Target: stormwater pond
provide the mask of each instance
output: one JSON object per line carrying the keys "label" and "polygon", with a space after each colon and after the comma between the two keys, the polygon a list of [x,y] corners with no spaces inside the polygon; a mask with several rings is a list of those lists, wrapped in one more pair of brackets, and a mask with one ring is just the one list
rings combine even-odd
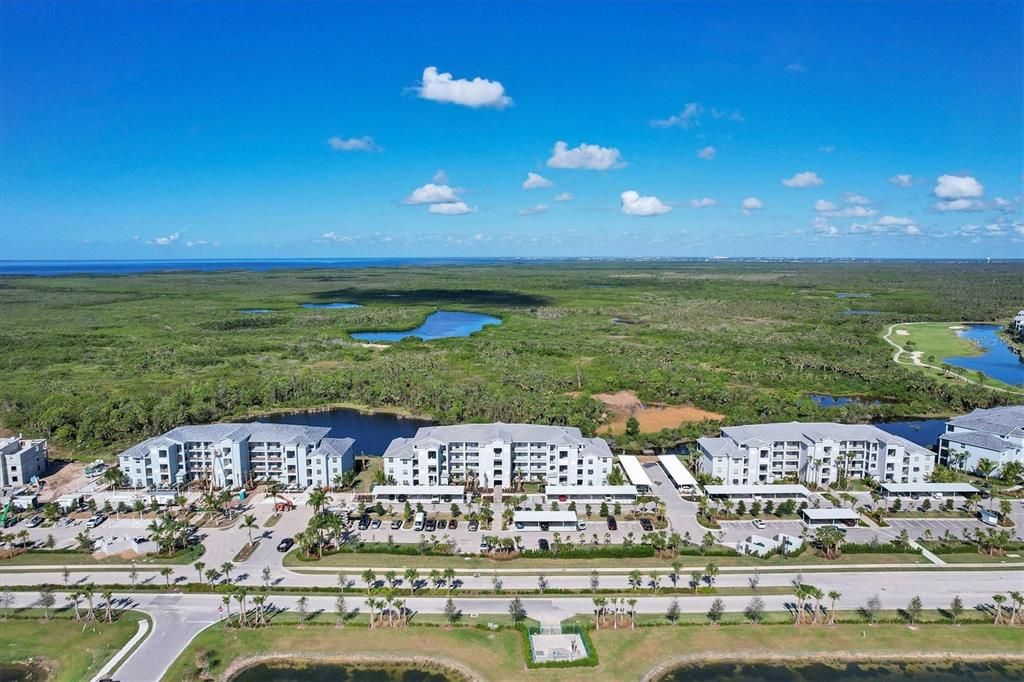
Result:
{"label": "stormwater pond", "polygon": [[956,356],[943,358],[943,362],[961,368],[983,373],[989,377],[1011,385],[1024,385],[1024,359],[1015,353],[1003,338],[997,333],[1003,328],[999,325],[989,324],[976,324],[957,331],[957,335],[972,342],[982,350],[982,355],[966,356]]}
{"label": "stormwater pond", "polygon": [[336,408],[326,411],[278,413],[259,417],[259,421],[271,423],[294,424],[327,427],[331,429],[330,436],[340,438],[347,437],[355,439],[354,450],[356,454],[382,455],[393,438],[414,436],[419,427],[433,425],[432,421],[402,417],[396,414],[381,412],[364,412],[349,408]]}
{"label": "stormwater pond", "polygon": [[998,682],[1024,680],[1024,665],[1016,663],[992,662],[922,662],[903,661],[899,662],[799,663],[790,664],[774,663],[723,663],[687,665],[674,669],[661,678],[659,682],[818,682],[825,680],[836,682]]}
{"label": "stormwater pond", "polygon": [[231,682],[425,682],[454,682],[462,678],[445,673],[398,665],[369,664],[357,666],[341,664],[314,662],[289,662],[262,663],[245,669],[233,678]]}
{"label": "stormwater pond", "polygon": [[493,316],[475,313],[448,311],[438,311],[429,315],[421,326],[412,329],[400,331],[370,331],[356,332],[349,334],[355,339],[371,342],[396,342],[409,337],[416,337],[425,341],[445,338],[466,337],[488,326],[501,324],[501,319]]}

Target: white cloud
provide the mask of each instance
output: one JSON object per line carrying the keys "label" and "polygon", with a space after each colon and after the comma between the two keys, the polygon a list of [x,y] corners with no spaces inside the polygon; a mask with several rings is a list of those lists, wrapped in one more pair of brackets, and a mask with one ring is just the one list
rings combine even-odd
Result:
{"label": "white cloud", "polygon": [[375,152],[381,151],[381,147],[376,144],[371,136],[365,136],[353,138],[342,138],[337,136],[333,136],[326,141],[333,151],[352,151]]}
{"label": "white cloud", "polygon": [[909,226],[915,224],[914,220],[910,218],[885,215],[878,219],[877,224],[882,227],[903,226]]}
{"label": "white cloud", "polygon": [[909,187],[913,185],[914,181],[913,177],[909,174],[898,174],[889,178],[889,182],[894,185],[901,187]]}
{"label": "white cloud", "polygon": [[806,71],[806,67],[799,63],[789,63],[785,68],[786,71],[792,73],[802,73]]}
{"label": "white cloud", "polygon": [[971,176],[964,176],[942,175],[937,180],[937,184],[933,191],[934,195],[939,199],[950,200],[969,198],[976,198],[982,196],[984,192],[984,186]]}
{"label": "white cloud", "polygon": [[171,245],[179,240],[181,236],[181,231],[177,231],[169,235],[151,238],[147,243],[157,246],[166,246]]}
{"label": "white cloud", "polygon": [[671,207],[664,204],[655,196],[642,196],[637,192],[633,190],[629,190],[621,193],[621,211],[627,215],[642,217],[660,215],[671,211]]}
{"label": "white cloud", "polygon": [[455,79],[451,73],[439,73],[436,67],[430,65],[424,69],[420,86],[414,88],[420,97],[432,101],[457,104],[473,108],[488,107],[502,109],[512,104],[512,99],[505,94],[505,89],[501,82],[476,77],[471,80]]}
{"label": "white cloud", "polygon": [[708,111],[701,103],[692,102],[686,104],[680,113],[664,119],[657,119],[650,122],[651,127],[662,128],[678,127],[686,129],[700,126],[702,117],[705,113],[709,113],[713,119],[725,119],[735,122],[741,122],[745,120],[738,110],[721,109],[713,107]]}
{"label": "white cloud", "polygon": [[764,205],[760,199],[755,197],[748,197],[743,200],[741,206],[742,210],[745,215],[751,215],[753,211],[759,210],[763,209]]}
{"label": "white cloud", "polygon": [[328,241],[341,242],[349,242],[353,240],[353,238],[346,235],[339,235],[334,231],[330,231],[323,234],[321,238]]}
{"label": "white cloud", "polygon": [[439,185],[432,183],[428,183],[416,189],[407,197],[402,201],[407,204],[429,204],[454,202],[458,201],[458,189],[453,188],[446,184]]}
{"label": "white cloud", "polygon": [[922,232],[920,227],[916,225],[908,225],[905,229],[905,234],[909,235],[914,236],[920,235]]}
{"label": "white cloud", "polygon": [[867,205],[872,203],[871,199],[856,193],[848,192],[844,194],[844,200],[848,203],[858,205]]}
{"label": "white cloud", "polygon": [[828,145],[819,146],[817,149],[820,153],[830,154],[834,153],[837,149],[835,145],[830,144]]}
{"label": "white cloud", "polygon": [[707,160],[713,160],[717,152],[717,150],[713,146],[709,145],[697,151],[697,156],[702,159]]}
{"label": "white cloud", "polygon": [[552,187],[553,183],[549,180],[538,174],[532,172],[528,172],[528,176],[522,183],[523,189],[531,189]]}
{"label": "white cloud", "polygon": [[563,192],[555,195],[554,197],[554,201],[559,202],[566,202],[571,201],[575,198],[573,194],[569,192]]}
{"label": "white cloud", "polygon": [[815,172],[807,171],[796,173],[792,178],[782,179],[782,184],[788,187],[797,188],[805,188],[824,184],[824,180]]}
{"label": "white cloud", "polygon": [[831,202],[827,201],[823,199],[820,199],[815,202],[814,206],[814,210],[820,212],[828,211],[832,211],[837,209],[837,205]]}
{"label": "white cloud", "polygon": [[428,210],[430,214],[445,215],[461,215],[473,212],[475,209],[471,208],[461,201],[452,201],[454,202],[436,203],[430,205]]}
{"label": "white cloud", "polygon": [[205,246],[210,243],[206,240],[188,240],[185,244],[185,246],[190,248],[196,246]]}
{"label": "white cloud", "polygon": [[449,177],[447,173],[444,169],[438,169],[432,178],[432,183],[439,185],[445,185],[449,183]]}
{"label": "white cloud", "polygon": [[719,203],[715,199],[708,197],[704,197],[699,199],[693,199],[689,200],[690,207],[695,208],[704,208],[716,206]]}
{"label": "white cloud", "polygon": [[570,149],[565,141],[557,141],[554,146],[552,156],[547,160],[547,165],[552,168],[598,170],[606,170],[614,168],[619,168],[625,165],[617,148],[609,148],[583,143],[577,147]]}
{"label": "white cloud", "polygon": [[550,208],[545,204],[541,203],[534,206],[518,210],[516,215],[525,216],[535,215],[547,212]]}
{"label": "white cloud", "polygon": [[939,212],[974,211],[982,211],[986,209],[985,203],[974,199],[961,198],[937,202],[934,206]]}

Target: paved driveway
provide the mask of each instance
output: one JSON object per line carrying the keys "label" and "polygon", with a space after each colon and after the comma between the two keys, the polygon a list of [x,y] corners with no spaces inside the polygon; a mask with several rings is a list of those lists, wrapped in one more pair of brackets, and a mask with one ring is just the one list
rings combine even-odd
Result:
{"label": "paved driveway", "polygon": [[653,484],[653,493],[664,501],[670,528],[670,532],[676,532],[683,536],[688,532],[693,542],[698,543],[708,530],[700,525],[696,519],[698,508],[696,504],[680,497],[664,469],[657,463],[649,463],[644,465],[644,469]]}

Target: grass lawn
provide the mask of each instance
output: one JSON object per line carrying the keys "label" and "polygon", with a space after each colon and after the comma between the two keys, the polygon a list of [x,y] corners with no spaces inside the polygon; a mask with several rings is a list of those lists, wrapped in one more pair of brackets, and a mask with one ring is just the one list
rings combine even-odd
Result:
{"label": "grass lawn", "polygon": [[10,664],[40,657],[54,670],[48,682],[75,682],[91,679],[110,658],[138,631],[137,621],[146,615],[133,611],[123,612],[114,623],[99,622],[82,629],[82,623],[74,621],[72,614],[59,611],[50,622],[42,623],[40,611],[32,609],[20,612],[16,616],[0,622],[0,664]]}
{"label": "grass lawn", "polygon": [[761,625],[653,627],[614,630],[606,629],[590,632],[601,663],[595,668],[529,669],[525,666],[523,640],[518,632],[510,629],[494,631],[473,628],[413,627],[392,630],[351,627],[277,625],[261,630],[227,630],[217,624],[200,634],[170,669],[164,680],[188,680],[193,673],[196,651],[208,651],[213,664],[211,674],[218,675],[234,659],[244,656],[278,653],[307,653],[318,656],[381,656],[395,660],[427,655],[456,662],[487,680],[523,679],[596,682],[638,680],[651,668],[684,653],[720,654],[716,657],[772,656],[784,652],[827,655],[839,652],[887,655],[934,652],[1019,655],[1024,647],[1024,630],[978,623],[961,627],[949,625],[919,625],[914,631],[903,625],[874,625],[847,625],[803,627]]}
{"label": "grass lawn", "polygon": [[[115,556],[98,559],[89,553],[70,550],[31,550],[17,555],[11,558],[0,560],[0,567],[12,567],[30,565],[48,565],[59,566],[119,564],[129,564],[132,560],[125,559],[119,556]],[[169,557],[150,555],[136,559],[135,562],[140,569],[144,569],[148,565],[184,565],[193,563],[203,555],[205,548],[200,544],[188,550],[181,551]]]}
{"label": "grass lawn", "polygon": [[[319,561],[301,561],[294,550],[285,557],[283,565],[300,570],[304,568],[363,568],[367,567],[394,568],[402,567],[441,568],[451,566],[455,568],[491,570],[506,568],[580,569],[629,567],[646,568],[669,568],[672,562],[670,558],[645,557],[622,559],[603,558],[597,559],[563,559],[525,558],[497,560],[475,556],[418,556],[364,553],[347,553],[330,555]],[[748,556],[679,556],[684,572],[703,567],[712,562],[721,567],[738,566],[758,567],[796,565],[820,565],[824,566],[858,564],[926,564],[931,563],[918,554],[845,554],[834,560],[826,560],[808,551],[798,556],[786,558],[776,555],[764,559]]]}

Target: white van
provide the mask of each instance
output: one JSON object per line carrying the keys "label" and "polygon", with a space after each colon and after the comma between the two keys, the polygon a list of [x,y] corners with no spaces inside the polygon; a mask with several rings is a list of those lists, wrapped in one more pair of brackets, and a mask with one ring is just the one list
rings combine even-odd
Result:
{"label": "white van", "polygon": [[425,512],[417,512],[414,519],[413,530],[418,532],[423,531],[426,517]]}

